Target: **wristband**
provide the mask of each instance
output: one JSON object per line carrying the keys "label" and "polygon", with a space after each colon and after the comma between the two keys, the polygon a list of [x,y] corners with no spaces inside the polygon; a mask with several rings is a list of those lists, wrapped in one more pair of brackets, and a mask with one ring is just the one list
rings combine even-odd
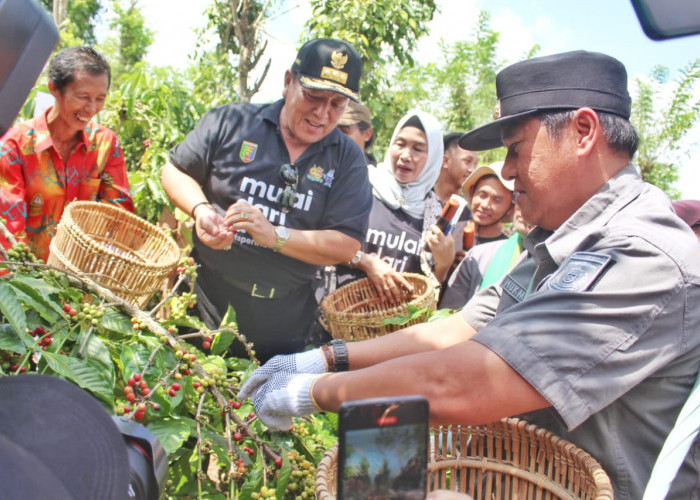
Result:
{"label": "wristband", "polygon": [[320,347],[324,357],[324,361],[326,366],[326,371],[329,372],[336,371],[335,366],[335,360],[332,347],[329,345],[324,345]]}
{"label": "wristband", "polygon": [[192,219],[196,221],[195,216],[194,216],[196,208],[200,206],[201,205],[208,205],[211,207],[212,207],[211,203],[205,200],[206,201],[201,201],[195,204],[192,208],[190,214]]}
{"label": "wristband", "polygon": [[329,343],[333,350],[334,360],[334,371],[347,371],[349,367],[348,353],[346,341],[342,339],[334,339]]}

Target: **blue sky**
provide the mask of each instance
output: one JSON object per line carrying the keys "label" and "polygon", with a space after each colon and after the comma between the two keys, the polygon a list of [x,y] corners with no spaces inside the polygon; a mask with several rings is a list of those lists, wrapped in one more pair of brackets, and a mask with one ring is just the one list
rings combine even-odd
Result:
{"label": "blue sky", "polygon": [[[430,25],[431,34],[421,41],[416,57],[420,62],[435,56],[439,39],[451,42],[471,36],[480,9],[490,12],[492,29],[500,33],[500,57],[509,62],[520,60],[534,44],[540,45],[539,55],[579,49],[603,52],[618,58],[627,68],[630,79],[647,76],[657,64],[670,68],[672,78],[694,58],[700,57],[700,35],[657,42],[649,39],[643,32],[629,0],[437,0],[440,11]],[[202,26],[205,22],[201,13],[204,1],[180,0],[145,0],[140,4],[147,18],[152,20],[157,36],[149,55],[151,62],[162,65],[184,66],[194,46],[193,28]],[[262,91],[253,99],[261,103],[280,97],[283,73],[295,55],[305,20],[311,15],[308,0],[287,0],[283,14],[269,23],[265,31],[269,39],[268,55],[272,58],[272,65]],[[696,128],[682,144],[687,155],[680,159],[681,179],[677,186],[685,198],[700,199],[700,126]]]}

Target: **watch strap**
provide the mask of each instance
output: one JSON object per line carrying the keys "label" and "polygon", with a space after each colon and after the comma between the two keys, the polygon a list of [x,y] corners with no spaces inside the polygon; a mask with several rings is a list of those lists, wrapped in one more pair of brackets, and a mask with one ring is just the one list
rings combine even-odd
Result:
{"label": "watch strap", "polygon": [[349,368],[349,363],[347,345],[346,341],[343,339],[334,339],[329,343],[333,350],[334,360],[334,371],[347,371]]}

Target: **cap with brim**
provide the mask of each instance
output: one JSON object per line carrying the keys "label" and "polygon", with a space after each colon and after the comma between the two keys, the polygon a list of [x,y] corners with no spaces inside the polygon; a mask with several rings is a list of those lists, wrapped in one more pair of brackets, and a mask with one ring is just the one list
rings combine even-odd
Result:
{"label": "cap with brim", "polygon": [[300,84],[306,88],[318,90],[327,90],[339,93],[355,101],[359,101],[359,88],[362,65],[361,56],[351,44],[342,40],[334,39],[320,38],[309,41],[301,47],[291,68],[294,73],[298,75]]}
{"label": "cap with brim", "polygon": [[683,200],[679,201],[673,202],[673,207],[677,215],[687,224],[692,227],[700,223],[700,201],[696,200]]}
{"label": "cap with brim", "polygon": [[467,133],[458,141],[461,148],[476,151],[492,149],[502,146],[501,129],[504,125],[541,112],[574,109],[589,107],[597,111],[610,113],[629,119],[631,108],[631,101],[627,88],[627,75],[624,65],[619,61],[602,53],[575,51],[531,59],[510,65],[497,74],[496,87],[498,103],[496,120]]}
{"label": "cap with brim", "polygon": [[371,114],[369,108],[361,103],[353,101],[350,101],[346,107],[344,113],[338,121],[338,125],[343,126],[352,126],[361,123],[365,123],[371,126]]}
{"label": "cap with brim", "polygon": [[[0,484],[5,498],[34,498],[122,500],[127,497],[129,482],[129,466],[124,439],[108,413],[90,394],[66,381],[55,377],[39,375],[19,375],[0,378],[0,456],[3,464],[9,463],[16,457],[20,457],[13,468],[0,471]],[[21,464],[33,463],[32,467],[26,470]],[[52,491],[49,495],[42,495],[47,491]]]}
{"label": "cap with brim", "polygon": [[488,175],[493,175],[497,177],[502,185],[511,192],[514,190],[514,181],[504,179],[501,174],[501,170],[503,166],[503,162],[495,162],[489,165],[481,165],[474,170],[465,181],[462,187],[462,189],[468,199],[471,200],[473,188],[480,179]]}

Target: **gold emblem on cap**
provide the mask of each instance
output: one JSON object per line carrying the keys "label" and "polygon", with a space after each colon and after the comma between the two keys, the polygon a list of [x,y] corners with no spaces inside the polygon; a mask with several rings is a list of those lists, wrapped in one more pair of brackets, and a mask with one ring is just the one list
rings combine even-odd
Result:
{"label": "gold emblem on cap", "polygon": [[338,69],[342,69],[348,61],[348,55],[343,53],[339,51],[333,51],[331,55],[331,63],[334,68]]}
{"label": "gold emblem on cap", "polygon": [[501,110],[500,99],[496,104],[493,111],[493,119],[496,120],[501,118]]}
{"label": "gold emblem on cap", "polygon": [[325,66],[324,66],[321,71],[320,77],[323,78],[335,81],[342,84],[347,84],[348,74],[345,72]]}

